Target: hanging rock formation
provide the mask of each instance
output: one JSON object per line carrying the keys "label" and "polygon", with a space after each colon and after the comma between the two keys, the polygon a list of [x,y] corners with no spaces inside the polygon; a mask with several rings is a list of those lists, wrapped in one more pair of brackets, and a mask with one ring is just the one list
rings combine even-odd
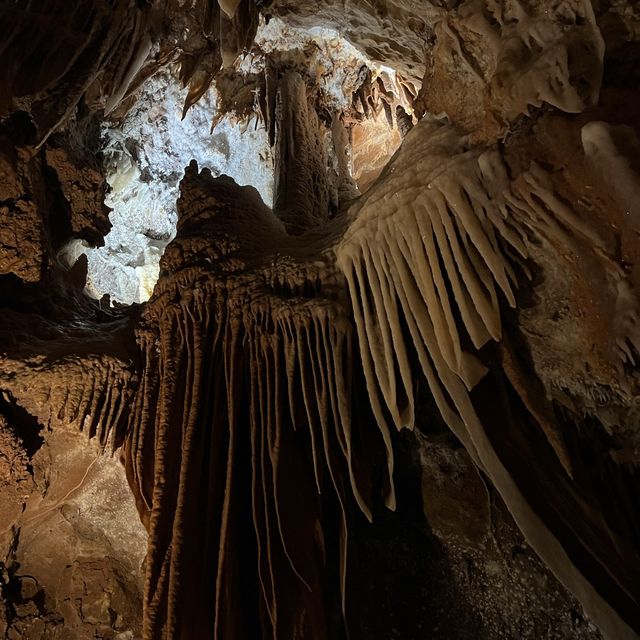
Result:
{"label": "hanging rock formation", "polygon": [[[0,636],[8,638],[341,638],[637,638],[640,631],[639,411],[638,244],[640,15],[630,3],[458,2],[254,2],[93,0],[69,8],[63,3],[5,3],[0,9],[0,506]],[[137,88],[161,68],[187,87],[183,117],[214,83],[222,110],[266,128],[274,159],[275,207],[267,208],[256,191],[190,163],[180,185],[177,234],[162,256],[159,281],[148,304],[116,309],[85,296],[86,258],[67,268],[61,257],[71,237],[97,244],[108,230],[99,128],[106,117],[117,123],[135,101]],[[296,51],[253,48],[259,22],[277,18],[299,27],[333,27],[385,69],[349,68],[343,76],[344,105],[331,98],[332,77],[313,41]]]}

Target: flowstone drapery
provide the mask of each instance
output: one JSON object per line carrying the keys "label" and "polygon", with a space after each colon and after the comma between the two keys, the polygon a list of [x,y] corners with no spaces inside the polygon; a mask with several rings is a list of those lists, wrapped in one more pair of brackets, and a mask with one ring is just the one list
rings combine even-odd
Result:
{"label": "flowstone drapery", "polygon": [[[469,148],[453,127],[424,122],[413,129],[379,181],[348,213],[322,225],[311,220],[292,237],[252,190],[190,167],[182,184],[178,236],[163,259],[161,279],[138,332],[144,374],[133,410],[125,454],[128,471],[150,531],[146,592],[147,637],[238,634],[236,611],[252,603],[272,637],[323,637],[330,632],[325,616],[326,539],[338,540],[340,593],[345,594],[348,531],[343,501],[353,499],[370,519],[370,481],[384,457],[383,497],[387,508],[396,507],[390,428],[414,427],[413,379],[421,368],[442,417],[497,488],[531,544],[558,576],[578,596],[599,626],[613,637],[633,637],[633,632],[589,582],[595,567],[633,561],[632,541],[618,538],[616,557],[591,542],[610,530],[593,520],[579,486],[558,495],[573,514],[579,552],[563,547],[563,522],[545,522],[535,505],[481,419],[487,408],[471,393],[487,373],[486,343],[502,339],[501,307],[516,305],[517,272],[524,277],[529,249],[537,234],[584,236],[601,252],[601,240],[553,192],[543,169],[535,166],[512,181],[497,149]],[[521,420],[530,420],[555,453],[560,472],[570,479],[573,469],[563,436],[555,423],[519,407]],[[258,579],[252,586],[237,582],[239,567],[254,562]],[[325,530],[326,512],[335,509],[341,523],[337,531]],[[353,419],[366,399],[374,420]],[[623,573],[618,575],[620,594],[635,587]],[[195,599],[185,584],[202,584]],[[632,322],[620,340],[634,339]],[[212,606],[216,616],[202,616]]]}
{"label": "flowstone drapery", "polygon": [[[638,488],[638,287],[637,134],[640,128],[636,84],[640,18],[624,3],[594,7],[588,1],[434,3],[419,9],[410,1],[317,3],[259,2],[84,0],[63,19],[57,2],[1,6],[0,95],[0,495],[0,635],[25,638],[66,632],[82,637],[301,639],[366,637],[362,612],[371,587],[388,588],[382,560],[404,553],[391,524],[369,557],[357,544],[409,496],[421,506],[407,521],[422,536],[406,554],[439,558],[446,574],[456,553],[465,568],[438,583],[456,587],[431,610],[433,637],[443,637],[443,610],[465,611],[470,592],[482,593],[460,633],[482,637],[560,637],[631,639],[640,631]],[[190,163],[180,184],[177,236],[166,249],[153,295],[144,305],[116,309],[85,297],[86,259],[66,269],[60,256],[71,237],[98,243],[107,229],[96,133],[104,117],[123,118],[142,83],[160,69],[177,75],[186,88],[185,114],[215,81],[222,111],[266,129],[275,173],[274,208],[266,207],[256,191]],[[341,30],[368,55],[398,70],[385,75],[358,63],[342,76],[348,100],[337,104],[327,56],[314,38],[298,51],[251,50],[258,23],[276,15],[302,28],[321,23]],[[499,575],[513,621],[486,622],[488,575]],[[411,493],[409,449],[419,458],[418,473],[438,480],[438,490]],[[367,154],[382,127],[392,128],[399,149],[381,170],[390,150]],[[528,612],[528,576],[537,590],[554,601]],[[465,519],[445,489],[461,478],[464,491]],[[134,503],[148,535],[143,587],[138,583],[145,534],[132,514]],[[94,448],[119,454],[126,470],[100,456]],[[417,600],[437,568],[434,560],[419,582]],[[361,180],[350,175],[356,146]],[[390,571],[402,577],[411,571],[399,563]],[[526,554],[533,548],[550,572]],[[407,634],[423,633],[423,617]]]}

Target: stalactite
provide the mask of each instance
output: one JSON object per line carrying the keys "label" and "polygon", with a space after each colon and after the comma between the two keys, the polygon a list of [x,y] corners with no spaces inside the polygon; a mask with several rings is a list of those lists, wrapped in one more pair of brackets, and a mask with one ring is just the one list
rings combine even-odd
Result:
{"label": "stalactite", "polygon": [[330,197],[326,175],[326,160],[321,139],[318,116],[308,97],[305,82],[298,72],[287,72],[279,81],[275,101],[275,197],[274,208],[285,223],[290,233],[297,234],[310,227],[327,221],[330,210]]}
{"label": "stalactite", "polygon": [[[140,387],[131,412],[125,457],[128,475],[149,530],[144,638],[255,637],[251,627],[241,629],[234,613],[243,607],[274,638],[326,638],[335,622],[327,618],[327,545],[335,545],[340,567],[337,590],[345,607],[347,542],[346,501],[351,493],[366,516],[371,518],[369,479],[374,463],[356,449],[352,436],[351,407],[359,387],[354,386],[352,364],[354,353],[348,304],[332,256],[324,251],[326,229],[307,238],[316,251],[299,250],[251,187],[240,188],[227,178],[216,179],[192,166],[181,188],[179,235],[163,257],[163,273],[137,334],[144,364]],[[238,562],[254,565],[256,583],[238,577]],[[334,514],[337,529],[325,524],[325,510]],[[186,584],[200,584],[197,595]],[[367,451],[376,451],[375,444],[367,443]],[[391,466],[386,484],[392,487]],[[351,491],[342,478],[350,479]]]}
{"label": "stalactite", "polygon": [[[388,442],[388,422],[400,429],[413,424],[413,394],[407,369],[407,350],[414,349],[441,415],[477,463],[493,481],[528,540],[556,574],[575,593],[602,629],[612,637],[634,638],[634,632],[605,599],[598,596],[587,574],[579,572],[585,558],[576,559],[572,550],[563,546],[552,524],[541,519],[502,460],[480,419],[470,393],[487,371],[469,348],[481,349],[490,339],[500,340],[502,333],[500,305],[516,306],[513,285],[517,280],[506,253],[527,258],[530,237],[543,237],[562,246],[571,246],[571,238],[585,237],[596,252],[604,249],[603,240],[555,194],[548,175],[535,163],[512,182],[496,149],[469,148],[452,127],[422,122],[406,137],[405,143],[375,186],[350,209],[350,225],[336,250],[338,263],[347,279],[371,405],[383,437]],[[560,430],[547,420],[539,424],[567,474],[571,473],[570,459]],[[600,550],[591,548],[592,562],[601,563]],[[590,545],[584,529],[575,543]],[[400,330],[400,317],[406,325],[409,334]],[[620,573],[620,589],[627,578]],[[399,386],[409,397],[396,393]]]}
{"label": "stalactite", "polygon": [[110,356],[78,357],[48,355],[32,357],[26,360],[2,356],[2,386],[20,405],[26,407],[41,423],[53,428],[78,430],[86,433],[88,438],[96,438],[102,447],[113,451],[121,444],[126,426],[125,407],[132,396],[136,385],[135,375],[126,362]]}
{"label": "stalactite", "polygon": [[[176,345],[161,354],[158,363],[161,373],[159,407],[155,425],[133,425],[133,433],[139,436],[128,455],[142,462],[145,438],[154,437],[154,489],[151,501],[149,564],[146,601],[147,618],[146,637],[191,637],[213,631],[203,619],[190,622],[188,612],[181,614],[185,603],[178,604],[185,595],[179,576],[196,570],[184,566],[195,561],[182,550],[193,529],[184,522],[187,496],[191,505],[202,499],[216,520],[206,528],[217,542],[205,570],[217,575],[215,590],[203,596],[216,611],[214,637],[227,637],[218,630],[230,627],[228,603],[221,605],[222,598],[243,596],[230,594],[224,567],[230,541],[237,538],[237,531],[227,531],[234,482],[241,482],[235,440],[244,437],[237,433],[247,418],[250,432],[252,471],[252,507],[261,591],[273,637],[300,637],[293,631],[302,621],[286,621],[287,614],[306,610],[311,616],[310,605],[293,610],[290,605],[292,596],[281,583],[288,572],[282,565],[287,564],[307,599],[319,598],[323,590],[319,583],[320,567],[309,564],[308,550],[296,555],[291,546],[299,546],[302,540],[291,532],[307,528],[312,551],[315,535],[313,521],[292,526],[291,503],[283,513],[278,494],[289,494],[279,483],[289,483],[289,461],[279,458],[283,430],[293,431],[294,425],[284,408],[297,403],[297,398],[282,396],[315,376],[315,384],[309,394],[322,396],[320,373],[312,367],[320,352],[299,353],[301,347],[312,348],[311,326],[302,322],[293,334],[283,329],[290,319],[281,318],[275,327],[268,308],[259,308],[231,318],[226,314],[227,292],[221,286],[218,291],[206,292],[207,308],[216,320],[208,322],[202,305],[187,300],[161,319],[160,343]],[[307,419],[312,439],[325,441],[323,461],[318,463],[318,476],[322,475],[321,465],[332,464],[327,447],[329,407],[321,402],[318,408],[310,403]],[[203,429],[210,429],[210,437],[226,442],[227,455],[217,450],[208,461],[194,444]],[[218,486],[199,497],[188,489],[189,478],[216,477]],[[299,365],[299,378],[283,379],[280,353],[292,352]],[[324,637],[322,620],[304,622],[304,637]],[[193,344],[194,336],[210,337],[214,339],[205,343],[209,353],[204,357],[201,344]],[[205,377],[204,361],[224,361]],[[165,485],[165,478],[178,474],[177,491]],[[211,417],[209,425],[202,422],[206,413]],[[249,411],[240,401],[245,398],[249,401]],[[314,487],[306,487],[306,493],[313,494]],[[166,610],[166,623],[159,612]],[[311,554],[322,555],[318,547]]]}
{"label": "stalactite", "polygon": [[[0,114],[4,115],[21,106],[25,99],[38,130],[39,142],[43,143],[50,134],[67,120],[84,94],[86,102],[98,102],[108,110],[112,109],[124,95],[133,78],[140,69],[151,47],[149,35],[149,12],[141,9],[134,3],[124,0],[111,6],[93,2],[80,2],[69,8],[68,14],[62,22],[58,3],[49,1],[39,4],[37,8],[28,3],[5,3],[0,9],[2,40],[0,51],[2,95],[5,102],[13,97],[13,104],[0,104]],[[36,63],[35,69],[27,66]]]}
{"label": "stalactite", "polygon": [[[399,330],[400,317],[413,316],[421,340],[430,356],[447,367],[446,375],[454,374],[470,391],[483,376],[485,367],[463,347],[468,340],[479,350],[491,339],[498,341],[502,336],[498,291],[510,306],[516,305],[512,286],[516,279],[508,255],[526,257],[530,231],[570,245],[570,234],[579,234],[602,249],[602,240],[555,196],[543,171],[535,164],[512,185],[496,151],[467,150],[451,128],[423,123],[420,131],[386,171],[388,178],[352,209],[352,223],[337,251],[338,261],[348,280],[370,392],[374,398],[381,394],[397,429],[412,425],[411,391],[404,338]],[[402,372],[402,385],[409,395],[408,414],[402,416],[399,407],[407,406],[407,400],[396,399],[396,372]],[[557,434],[548,435],[561,461],[567,458]],[[380,409],[376,411],[380,421],[385,423]]]}
{"label": "stalactite", "polygon": [[[424,189],[423,166],[419,165],[418,156],[406,151],[401,166],[392,165],[388,171],[403,176],[392,181],[392,191],[387,188],[374,189],[364,204],[356,204],[353,222],[338,250],[338,262],[349,280],[355,319],[361,339],[369,388],[375,397],[379,388],[398,430],[413,423],[413,409],[403,416],[397,408],[395,371],[402,372],[403,386],[411,398],[406,352],[398,318],[409,315],[414,317],[428,352],[435,355],[471,389],[483,375],[483,368],[475,358],[462,349],[462,340],[468,335],[476,348],[482,347],[490,337],[499,340],[501,331],[496,289],[496,283],[511,305],[515,302],[507,274],[509,266],[497,247],[496,231],[488,222],[482,223],[478,212],[492,211],[491,194],[484,189],[477,153],[467,152],[450,159],[444,169],[435,166],[436,173]],[[450,130],[431,126],[431,131],[420,131],[434,145],[456,144]],[[407,305],[398,307],[398,290],[402,286]],[[461,249],[460,238],[475,250],[471,254]],[[459,335],[457,316],[462,318],[464,335]]]}

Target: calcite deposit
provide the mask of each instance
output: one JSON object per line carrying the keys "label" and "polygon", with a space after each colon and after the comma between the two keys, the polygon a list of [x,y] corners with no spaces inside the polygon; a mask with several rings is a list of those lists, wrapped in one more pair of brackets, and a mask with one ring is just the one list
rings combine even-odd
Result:
{"label": "calcite deposit", "polygon": [[0,637],[12,640],[109,638],[114,640],[295,639],[635,639],[640,635],[640,330],[638,315],[640,276],[640,11],[628,0],[299,1],[275,0],[43,0],[0,3]]}

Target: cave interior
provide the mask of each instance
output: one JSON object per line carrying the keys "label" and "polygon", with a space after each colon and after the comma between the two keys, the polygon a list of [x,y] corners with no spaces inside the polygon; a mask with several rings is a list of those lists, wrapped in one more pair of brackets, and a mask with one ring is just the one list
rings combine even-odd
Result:
{"label": "cave interior", "polygon": [[640,2],[624,0],[0,0],[0,640],[463,640],[528,639],[633,640],[640,632]]}

